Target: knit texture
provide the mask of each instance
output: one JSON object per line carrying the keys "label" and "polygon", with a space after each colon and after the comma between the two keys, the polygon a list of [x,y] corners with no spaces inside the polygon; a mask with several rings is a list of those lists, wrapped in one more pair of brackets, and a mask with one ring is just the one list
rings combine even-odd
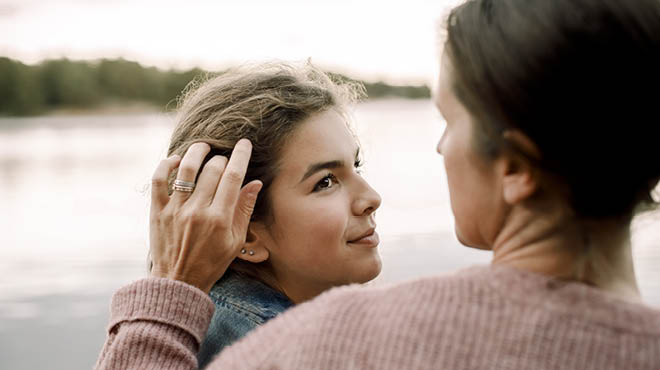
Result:
{"label": "knit texture", "polygon": [[[625,369],[660,370],[660,310],[621,300],[598,289],[579,283],[562,281],[504,266],[477,266],[448,275],[425,278],[389,286],[353,286],[334,289],[311,301],[295,307],[251,332],[248,336],[222,352],[207,369],[552,369],[570,369],[589,370]],[[184,284],[161,279],[144,279],[123,288],[113,298],[109,335],[97,365],[97,369],[196,369],[195,352],[212,314],[213,304],[202,292]]]}

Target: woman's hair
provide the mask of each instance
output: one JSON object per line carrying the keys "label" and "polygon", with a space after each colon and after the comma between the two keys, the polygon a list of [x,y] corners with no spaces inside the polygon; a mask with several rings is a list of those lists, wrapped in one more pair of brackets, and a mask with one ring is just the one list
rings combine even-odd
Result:
{"label": "woman's hair", "polygon": [[503,150],[519,150],[503,137],[503,132],[512,129],[520,130],[536,144],[541,154],[540,160],[530,159],[566,189],[570,204],[579,218],[593,220],[631,218],[641,206],[656,206],[651,195],[660,178],[660,0],[471,0],[452,10],[447,19],[446,53],[453,66],[453,91],[475,118],[475,144],[485,157],[493,158]]}
{"label": "woman's hair", "polygon": [[[364,97],[364,88],[359,84],[330,76],[308,62],[300,65],[273,62],[264,64],[248,65],[233,69],[205,81],[192,83],[180,101],[174,129],[168,150],[168,156],[175,154],[182,156],[194,142],[205,142],[211,146],[211,151],[205,159],[203,165],[215,155],[230,157],[236,142],[242,138],[250,139],[253,149],[244,184],[258,178],[263,184],[252,215],[252,221],[272,222],[269,195],[269,188],[278,171],[280,157],[287,140],[306,119],[313,115],[333,108],[346,115],[346,107]],[[256,272],[264,267],[236,259],[231,266],[235,269],[258,278],[264,276]],[[176,176],[176,172],[170,175],[170,190]]]}

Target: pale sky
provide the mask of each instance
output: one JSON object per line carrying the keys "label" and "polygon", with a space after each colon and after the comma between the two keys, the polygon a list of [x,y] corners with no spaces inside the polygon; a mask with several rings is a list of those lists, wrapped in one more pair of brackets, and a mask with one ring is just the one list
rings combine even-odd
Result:
{"label": "pale sky", "polygon": [[92,59],[121,57],[157,67],[185,69],[196,66],[211,70],[218,70],[238,63],[277,59],[288,60],[304,60],[308,58],[325,69],[372,81],[382,79],[391,83],[432,83],[437,70],[438,56],[438,22],[458,0],[354,0],[314,1],[292,0],[219,0],[213,1],[119,0],[0,0],[0,56],[7,56],[28,63],[34,63],[46,58]]}

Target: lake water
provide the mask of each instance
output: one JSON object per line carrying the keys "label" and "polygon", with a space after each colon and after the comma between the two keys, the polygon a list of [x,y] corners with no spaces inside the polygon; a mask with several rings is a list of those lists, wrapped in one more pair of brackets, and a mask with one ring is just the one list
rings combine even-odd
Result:
{"label": "lake water", "polygon": [[[21,119],[0,119],[0,193],[1,197],[0,229],[0,369],[89,369],[93,364],[104,340],[110,295],[121,285],[146,275],[148,196],[147,187],[156,164],[164,157],[173,120],[165,113],[103,116],[44,117]],[[376,284],[450,271],[464,266],[489,262],[489,253],[460,246],[453,235],[453,224],[442,160],[434,149],[443,127],[429,101],[381,100],[360,105],[354,114],[365,157],[365,176],[384,199],[377,218],[384,268]],[[646,303],[660,307],[660,219],[650,216],[636,221],[633,236],[634,255],[640,287]]]}

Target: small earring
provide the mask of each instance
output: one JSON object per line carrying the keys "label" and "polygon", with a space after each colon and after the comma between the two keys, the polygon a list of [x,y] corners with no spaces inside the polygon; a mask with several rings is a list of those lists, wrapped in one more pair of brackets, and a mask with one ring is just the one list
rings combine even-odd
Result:
{"label": "small earring", "polygon": [[246,253],[246,249],[244,248],[242,248],[240,252],[241,254],[245,254]]}
{"label": "small earring", "polygon": [[250,256],[252,256],[256,253],[252,250],[250,250],[249,253]]}

